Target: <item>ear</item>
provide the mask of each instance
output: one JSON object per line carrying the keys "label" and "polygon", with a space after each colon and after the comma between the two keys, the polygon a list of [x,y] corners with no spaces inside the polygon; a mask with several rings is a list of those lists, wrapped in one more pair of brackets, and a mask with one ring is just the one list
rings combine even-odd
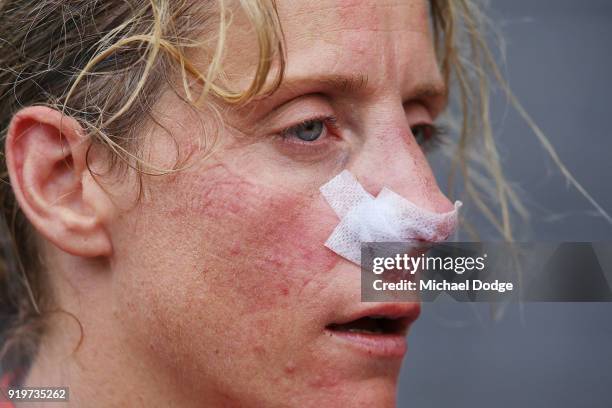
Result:
{"label": "ear", "polygon": [[109,256],[112,252],[111,240],[103,222],[108,200],[101,199],[100,189],[89,172],[86,161],[87,153],[90,143],[84,136],[82,128],[77,121],[51,108],[40,106],[26,107],[14,115],[9,127],[5,143],[6,161],[12,187],[19,205],[25,215],[40,234],[64,251],[73,255],[86,257]]}

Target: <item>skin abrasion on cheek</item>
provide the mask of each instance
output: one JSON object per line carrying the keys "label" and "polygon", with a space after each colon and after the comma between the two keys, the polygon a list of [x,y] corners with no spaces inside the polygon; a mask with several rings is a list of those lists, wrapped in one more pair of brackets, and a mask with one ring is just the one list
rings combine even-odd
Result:
{"label": "skin abrasion on cheek", "polygon": [[453,210],[445,213],[432,212],[420,207],[386,187],[375,197],[366,191],[356,178],[348,170],[344,170],[320,188],[320,192],[339,218],[339,222],[325,243],[326,247],[347,260],[359,265],[361,261],[361,243],[366,242],[405,242],[418,241],[437,242],[445,240],[454,230],[457,223],[458,211],[462,203],[456,200]]}

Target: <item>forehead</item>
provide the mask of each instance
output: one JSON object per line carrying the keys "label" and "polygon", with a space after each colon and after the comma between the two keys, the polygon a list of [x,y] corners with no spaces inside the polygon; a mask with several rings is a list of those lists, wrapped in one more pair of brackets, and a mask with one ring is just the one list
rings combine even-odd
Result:
{"label": "forehead", "polygon": [[428,0],[320,0],[316,1],[294,0],[278,0],[279,15],[288,22],[300,24],[296,27],[311,32],[313,28],[355,30],[363,31],[365,30],[382,31],[411,29],[422,31],[427,31],[427,23],[429,4]]}
{"label": "forehead", "polygon": [[357,71],[366,75],[375,84],[383,86],[383,82],[406,82],[428,73],[437,72],[429,28],[429,15],[428,2],[423,0],[328,0],[316,1],[280,0],[279,11],[288,40],[289,65],[288,69],[298,71],[302,66],[312,70],[320,69],[342,71]]}
{"label": "forehead", "polygon": [[[277,0],[277,7],[286,43],[287,61],[286,78],[325,75],[350,76],[357,74],[367,77],[369,85],[378,88],[389,86],[410,86],[419,81],[430,83],[437,82],[440,78],[431,39],[428,0]],[[231,32],[228,44],[227,67],[233,67],[232,71],[237,72],[236,78],[248,71],[245,66],[253,67],[257,59],[257,45],[253,41],[253,32],[248,29]],[[249,22],[239,18],[235,20],[239,27],[249,27]],[[242,78],[247,83],[250,78]]]}

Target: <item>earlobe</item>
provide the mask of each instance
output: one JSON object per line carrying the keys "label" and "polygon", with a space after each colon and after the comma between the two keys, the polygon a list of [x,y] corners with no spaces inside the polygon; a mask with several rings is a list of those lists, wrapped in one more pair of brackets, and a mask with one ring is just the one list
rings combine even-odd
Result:
{"label": "earlobe", "polygon": [[12,187],[20,207],[28,219],[40,234],[64,251],[73,255],[86,257],[109,256],[112,252],[112,244],[104,224],[103,210],[99,204],[93,205],[92,200],[97,195],[96,186],[89,186],[96,181],[89,175],[86,160],[89,143],[77,121],[51,108],[37,106],[25,108],[15,114],[8,129],[5,145],[7,167]]}

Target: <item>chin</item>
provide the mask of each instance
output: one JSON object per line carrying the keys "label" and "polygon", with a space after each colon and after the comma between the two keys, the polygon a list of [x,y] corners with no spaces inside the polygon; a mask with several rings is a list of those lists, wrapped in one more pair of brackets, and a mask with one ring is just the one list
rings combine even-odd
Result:
{"label": "chin", "polygon": [[324,407],[328,406],[339,407],[363,407],[392,408],[396,407],[397,383],[397,377],[395,378],[379,378],[353,384],[349,385],[343,390],[332,390],[332,395],[328,395],[328,398],[321,398],[315,403],[306,405],[316,407]]}

